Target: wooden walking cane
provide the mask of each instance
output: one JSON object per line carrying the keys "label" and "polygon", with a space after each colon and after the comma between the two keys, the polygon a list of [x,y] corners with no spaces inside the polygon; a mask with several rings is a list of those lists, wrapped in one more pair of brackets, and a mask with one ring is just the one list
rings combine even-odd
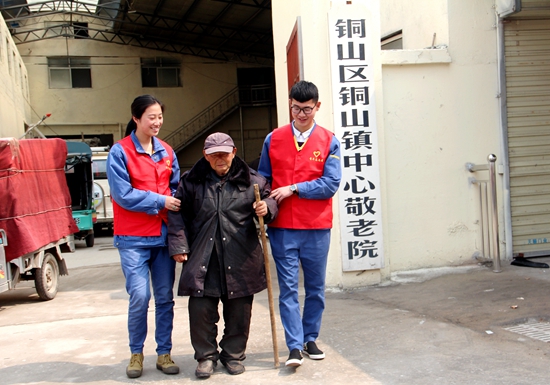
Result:
{"label": "wooden walking cane", "polygon": [[[276,332],[275,316],[271,280],[270,267],[266,235],[263,217],[258,217],[263,250],[264,256],[264,261],[266,274],[269,306],[271,326],[272,338],[273,351],[274,357],[274,364],[277,369],[279,366],[279,360],[277,339]],[[257,202],[261,201],[258,184],[254,184],[255,197]]]}

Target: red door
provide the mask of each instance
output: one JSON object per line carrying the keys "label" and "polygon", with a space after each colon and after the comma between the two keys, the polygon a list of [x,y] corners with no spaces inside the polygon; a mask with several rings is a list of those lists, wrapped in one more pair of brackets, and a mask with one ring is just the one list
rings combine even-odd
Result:
{"label": "red door", "polygon": [[[298,17],[290,37],[289,41],[287,45],[287,65],[288,87],[289,92],[292,86],[303,78],[303,71],[302,54],[301,43],[300,22],[300,18]],[[292,120],[292,116],[289,109],[290,122]]]}

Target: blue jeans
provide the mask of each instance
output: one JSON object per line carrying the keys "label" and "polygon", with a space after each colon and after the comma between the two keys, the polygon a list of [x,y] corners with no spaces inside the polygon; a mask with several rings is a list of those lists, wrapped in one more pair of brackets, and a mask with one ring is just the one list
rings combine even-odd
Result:
{"label": "blue jeans", "polygon": [[131,353],[142,353],[147,333],[147,317],[149,302],[151,297],[150,282],[152,283],[155,303],[155,338],[157,345],[157,355],[170,353],[172,346],[171,338],[173,326],[174,310],[173,288],[175,277],[175,261],[169,256],[167,247],[152,247],[150,248],[119,248],[122,269],[126,280],[126,289],[129,295],[128,328]]}
{"label": "blue jeans", "polygon": [[[289,350],[296,349],[302,350],[304,343],[316,340],[319,334],[322,316],[325,306],[325,282],[328,253],[330,242],[330,230],[298,230],[272,228],[268,230],[273,257],[276,265],[280,293],[279,298],[279,306],[281,319],[285,332],[286,343]],[[302,265],[305,295],[303,314],[301,314],[298,296],[299,269]]]}

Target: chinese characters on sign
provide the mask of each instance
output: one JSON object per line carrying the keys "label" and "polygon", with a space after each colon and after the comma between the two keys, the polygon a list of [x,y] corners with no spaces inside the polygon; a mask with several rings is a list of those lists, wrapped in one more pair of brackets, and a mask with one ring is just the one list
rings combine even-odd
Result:
{"label": "chinese characters on sign", "polygon": [[339,197],[340,219],[344,271],[376,269],[383,267],[382,217],[381,212],[379,158],[377,136],[372,49],[370,35],[373,31],[367,30],[367,21],[354,15],[349,18],[329,17],[329,25],[335,133],[341,143],[343,176]]}

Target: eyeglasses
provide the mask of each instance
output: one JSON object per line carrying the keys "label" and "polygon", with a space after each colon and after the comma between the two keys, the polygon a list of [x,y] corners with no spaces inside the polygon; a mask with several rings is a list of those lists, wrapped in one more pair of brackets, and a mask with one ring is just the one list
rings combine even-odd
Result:
{"label": "eyeglasses", "polygon": [[310,115],[315,107],[308,107],[300,108],[300,107],[296,105],[292,105],[291,108],[292,112],[297,115],[301,112],[304,112],[305,115]]}

